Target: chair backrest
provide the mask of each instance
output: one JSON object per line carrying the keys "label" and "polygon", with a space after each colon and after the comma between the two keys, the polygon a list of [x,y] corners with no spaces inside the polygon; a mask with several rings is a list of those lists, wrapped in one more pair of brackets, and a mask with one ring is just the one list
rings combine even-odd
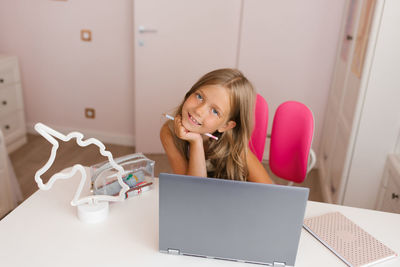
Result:
{"label": "chair backrest", "polygon": [[314,124],[313,114],[307,106],[299,102],[293,101],[288,101],[279,105],[274,116],[271,135],[269,162],[271,170],[274,174],[281,178],[298,183],[301,183],[306,177],[310,150],[313,136]]}
{"label": "chair backrest", "polygon": [[268,105],[265,99],[261,95],[257,94],[255,106],[255,112],[254,127],[249,144],[250,149],[257,157],[262,162],[267,133],[268,121]]}

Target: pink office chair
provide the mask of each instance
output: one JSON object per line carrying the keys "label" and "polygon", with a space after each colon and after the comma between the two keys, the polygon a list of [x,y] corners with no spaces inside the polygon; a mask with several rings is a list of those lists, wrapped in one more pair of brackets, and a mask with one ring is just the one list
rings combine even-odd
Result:
{"label": "pink office chair", "polygon": [[[281,104],[276,111],[273,121],[270,146],[269,164],[272,172],[279,177],[290,181],[290,184],[303,182],[308,172],[312,169],[315,164],[315,154],[311,148],[311,144],[313,136],[314,123],[312,112],[304,104],[294,101],[289,101]],[[255,126],[249,143],[250,149],[257,157],[262,162],[265,143],[267,135],[268,117],[268,106],[266,101],[261,95],[257,95],[255,114]]]}
{"label": "pink office chair", "polygon": [[304,181],[307,173],[315,164],[315,154],[311,149],[314,127],[314,123],[313,114],[307,106],[299,102],[293,101],[288,101],[281,104],[276,111],[273,122],[271,136],[269,163],[272,172],[279,177],[293,182],[300,183]]}
{"label": "pink office chair", "polygon": [[265,99],[261,95],[257,94],[255,106],[255,114],[254,127],[251,138],[249,144],[250,149],[257,157],[260,162],[263,158],[264,149],[267,136],[268,118],[268,105]]}

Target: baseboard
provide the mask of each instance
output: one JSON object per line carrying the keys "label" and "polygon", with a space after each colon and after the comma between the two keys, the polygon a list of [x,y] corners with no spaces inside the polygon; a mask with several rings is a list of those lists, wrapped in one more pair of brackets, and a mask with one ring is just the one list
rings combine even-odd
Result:
{"label": "baseboard", "polygon": [[25,134],[24,135],[20,137],[12,142],[6,145],[8,154],[10,154],[16,150],[23,145],[27,143],[27,138]]}
{"label": "baseboard", "polygon": [[[47,124],[46,125],[64,134],[67,134],[71,132],[76,131],[81,132],[84,136],[84,140],[90,138],[95,138],[99,140],[104,143],[111,144],[130,146],[135,146],[135,140],[134,136],[130,135],[126,135],[106,132],[98,131],[87,129],[79,129]],[[35,134],[39,134],[35,131],[33,123],[26,123],[27,133]]]}

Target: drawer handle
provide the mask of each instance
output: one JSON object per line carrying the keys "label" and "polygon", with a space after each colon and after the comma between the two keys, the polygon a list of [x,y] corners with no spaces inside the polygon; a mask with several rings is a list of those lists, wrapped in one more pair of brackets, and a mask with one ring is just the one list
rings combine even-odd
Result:
{"label": "drawer handle", "polygon": [[2,103],[3,105],[7,105],[7,101],[5,100],[3,100]]}
{"label": "drawer handle", "polygon": [[399,195],[398,194],[392,193],[392,199],[399,199]]}
{"label": "drawer handle", "polygon": [[8,130],[10,129],[10,126],[9,125],[5,125],[5,129]]}
{"label": "drawer handle", "polygon": [[0,78],[0,83],[4,83],[4,79],[2,78]]}

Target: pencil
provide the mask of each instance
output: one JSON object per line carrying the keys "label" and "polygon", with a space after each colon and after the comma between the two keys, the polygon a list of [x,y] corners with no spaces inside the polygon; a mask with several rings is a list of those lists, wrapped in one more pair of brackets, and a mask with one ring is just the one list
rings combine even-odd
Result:
{"label": "pencil", "polygon": [[[215,136],[209,133],[207,133],[203,134],[215,140],[218,140],[218,137]],[[164,114],[167,119],[174,120],[174,117],[171,116],[167,114]]]}

